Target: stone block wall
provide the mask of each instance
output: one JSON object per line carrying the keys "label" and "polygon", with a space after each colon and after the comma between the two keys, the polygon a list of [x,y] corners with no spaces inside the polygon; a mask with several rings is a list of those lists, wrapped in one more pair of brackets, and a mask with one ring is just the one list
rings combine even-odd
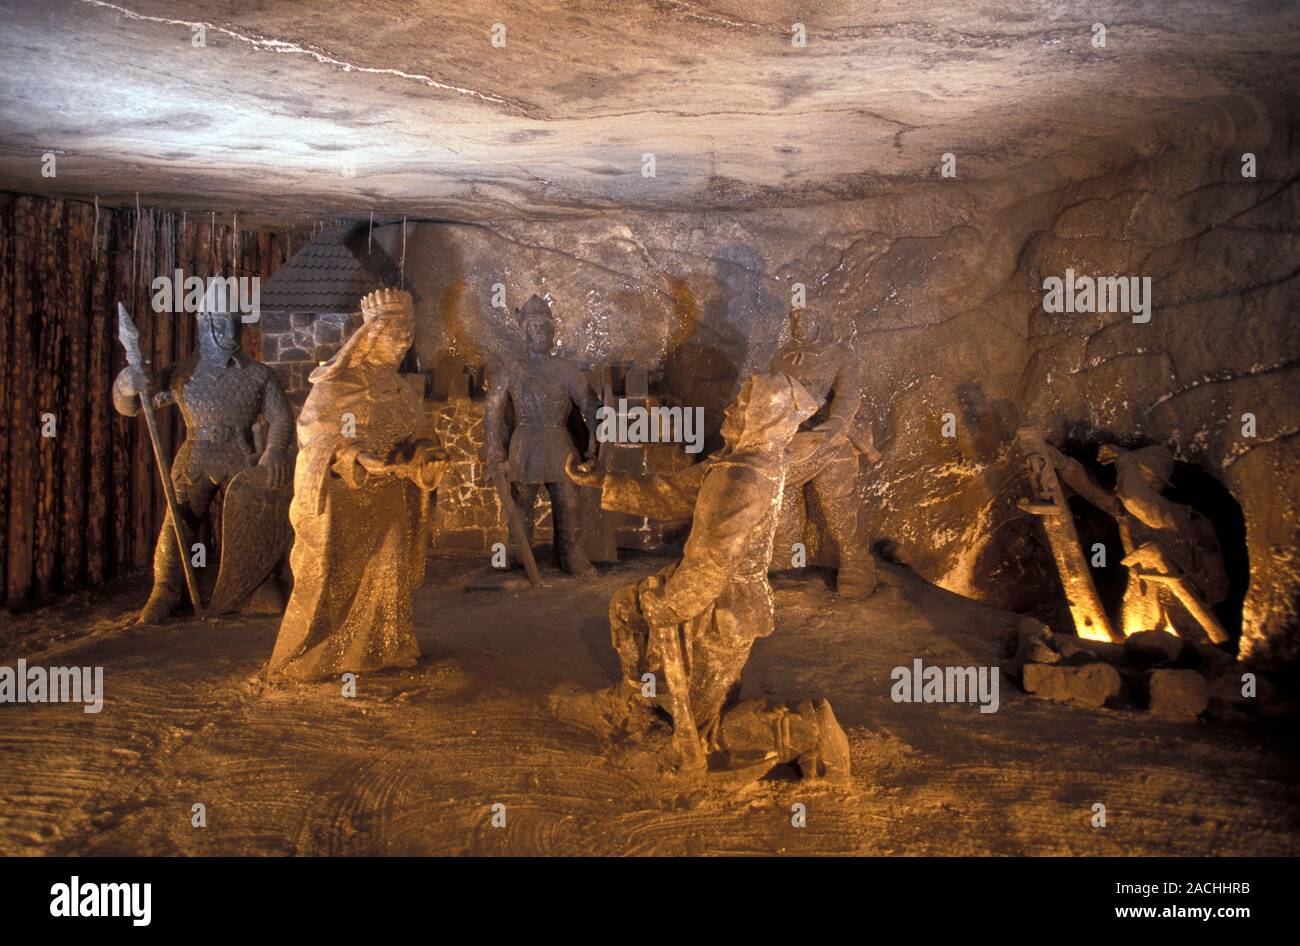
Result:
{"label": "stone block wall", "polygon": [[308,389],[308,376],[315,367],[332,357],[361,322],[360,313],[350,315],[330,313],[315,314],[305,313],[263,312],[260,320],[261,336],[261,360],[276,371],[295,409],[300,408]]}
{"label": "stone block wall", "polygon": [[[426,402],[437,437],[450,454],[451,463],[437,496],[432,533],[432,543],[435,549],[488,552],[496,541],[509,545],[508,528],[496,490],[488,477],[483,460],[485,439],[484,403],[465,396],[453,396],[443,401],[431,400]],[[550,542],[552,537],[549,499],[543,489],[537,505],[534,540],[536,544]]]}

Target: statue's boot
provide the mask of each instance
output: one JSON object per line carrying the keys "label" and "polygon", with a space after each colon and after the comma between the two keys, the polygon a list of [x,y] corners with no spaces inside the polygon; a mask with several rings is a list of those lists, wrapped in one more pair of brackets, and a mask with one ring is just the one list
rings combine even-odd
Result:
{"label": "statue's boot", "polygon": [[844,783],[849,780],[851,768],[850,759],[850,750],[847,737],[837,720],[828,701],[820,698],[814,705],[818,728],[818,742],[815,750],[817,758],[809,761],[814,773],[810,775],[803,759],[800,760],[800,769],[806,778],[824,778],[831,782]]}
{"label": "statue's boot", "polygon": [[803,778],[811,780],[823,778],[837,782],[847,781],[850,769],[849,743],[826,700],[805,701],[796,706],[770,705],[762,701],[745,701],[723,712],[716,738],[717,746],[728,754],[730,769],[749,774],[751,780],[760,777],[777,764],[797,764]]}
{"label": "statue's boot", "polygon": [[575,489],[562,489],[553,494],[553,522],[556,534],[557,558],[562,569],[577,578],[590,578],[598,576],[598,572],[587,557],[583,549],[580,512]]}
{"label": "statue's boot", "polygon": [[169,589],[164,589],[156,586],[138,616],[137,623],[142,624],[157,624],[166,620],[176,609],[180,603],[180,597]]}
{"label": "statue's boot", "polygon": [[154,582],[151,594],[138,616],[138,624],[157,624],[167,619],[180,605],[184,583],[183,568],[169,512],[164,518],[155,550],[153,565]]}
{"label": "statue's boot", "polygon": [[840,565],[837,573],[836,588],[837,594],[845,598],[860,599],[869,596],[876,588],[878,581],[876,565],[870,551],[860,540],[856,508],[852,496],[837,488],[833,490],[818,481],[815,485],[826,495],[819,495],[828,532],[838,554]]}
{"label": "statue's boot", "polygon": [[598,576],[598,571],[586,556],[580,549],[571,549],[563,554],[564,564],[564,570],[575,577],[580,578],[590,578]]}

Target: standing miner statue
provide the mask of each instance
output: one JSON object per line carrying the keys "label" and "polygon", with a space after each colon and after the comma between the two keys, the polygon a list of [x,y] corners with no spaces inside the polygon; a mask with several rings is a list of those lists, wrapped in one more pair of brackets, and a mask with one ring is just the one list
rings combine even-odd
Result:
{"label": "standing miner statue", "polygon": [[[548,301],[535,294],[518,311],[525,338],[525,357],[504,362],[495,372],[486,409],[486,462],[491,476],[504,468],[510,495],[500,497],[503,504],[514,502],[521,512],[524,536],[515,536],[521,557],[529,559],[535,504],[541,486],[545,486],[551,499],[557,563],[575,577],[590,577],[597,573],[583,550],[582,527],[578,491],[565,472],[566,459],[578,453],[567,425],[572,405],[578,406],[588,430],[592,429],[594,399],[587,379],[578,364],[552,354],[556,328]],[[514,429],[506,435],[506,405],[513,407]]]}
{"label": "standing miner statue", "polygon": [[[186,437],[169,468],[174,491],[155,549],[153,590],[138,619],[142,623],[155,623],[168,617],[180,604],[188,583],[191,597],[198,599],[191,566],[206,561],[196,553],[198,530],[210,517],[210,507],[218,490],[225,487],[220,572],[208,608],[210,614],[233,610],[257,591],[252,607],[260,611],[281,611],[284,601],[272,574],[292,539],[287,519],[293,416],[278,380],[270,368],[251,359],[240,349],[238,317],[229,313],[221,297],[222,281],[214,279],[197,316],[198,352],[163,369],[155,383],[139,355],[135,330],[124,310],[120,314],[122,340],[129,360],[113,384],[113,406],[123,415],[136,416],[143,407],[153,435],[152,411],[175,403],[185,419]],[[265,443],[260,443],[259,417],[266,421]],[[158,451],[159,471],[167,471],[167,458]],[[184,553],[178,545],[177,532],[188,538]],[[179,531],[173,521],[174,511],[180,515]],[[195,599],[195,612],[203,611]]]}
{"label": "standing miner statue", "polygon": [[838,555],[837,594],[856,599],[870,595],[877,587],[877,570],[867,543],[859,533],[858,506],[854,493],[860,454],[872,462],[878,459],[870,431],[857,424],[861,395],[861,374],[857,356],[848,345],[833,338],[810,309],[791,309],[791,341],[774,356],[769,370],[793,376],[818,404],[818,411],[803,423],[790,444],[787,488],[793,491],[808,487],[820,508],[828,532]]}

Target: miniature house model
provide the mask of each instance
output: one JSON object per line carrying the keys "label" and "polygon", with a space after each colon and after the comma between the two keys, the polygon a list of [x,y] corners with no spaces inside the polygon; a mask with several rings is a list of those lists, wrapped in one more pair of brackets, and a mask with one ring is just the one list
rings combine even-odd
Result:
{"label": "miniature house model", "polygon": [[290,396],[305,397],[308,373],[333,355],[360,322],[359,299],[381,285],[346,245],[347,228],[334,227],[318,230],[307,245],[298,251],[263,284],[261,292],[261,359],[275,369]]}

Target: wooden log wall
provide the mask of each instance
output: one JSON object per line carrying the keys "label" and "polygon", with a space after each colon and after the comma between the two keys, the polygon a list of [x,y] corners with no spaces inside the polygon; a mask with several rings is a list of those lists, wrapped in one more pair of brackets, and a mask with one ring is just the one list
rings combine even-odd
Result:
{"label": "wooden log wall", "polygon": [[[116,302],[125,304],[140,330],[141,350],[157,369],[191,352],[196,341],[193,315],[152,311],[151,280],[180,268],[185,276],[269,276],[288,256],[290,234],[239,230],[209,217],[141,208],[95,209],[93,203],[0,193],[0,600],[13,609],[89,586],[148,565],[163,516],[164,499],[143,419],[120,417],[112,406],[110,384],[125,362],[117,337]],[[183,438],[183,421],[174,407],[159,413],[162,438],[170,455]],[[255,358],[260,333],[245,329],[244,344]]]}

